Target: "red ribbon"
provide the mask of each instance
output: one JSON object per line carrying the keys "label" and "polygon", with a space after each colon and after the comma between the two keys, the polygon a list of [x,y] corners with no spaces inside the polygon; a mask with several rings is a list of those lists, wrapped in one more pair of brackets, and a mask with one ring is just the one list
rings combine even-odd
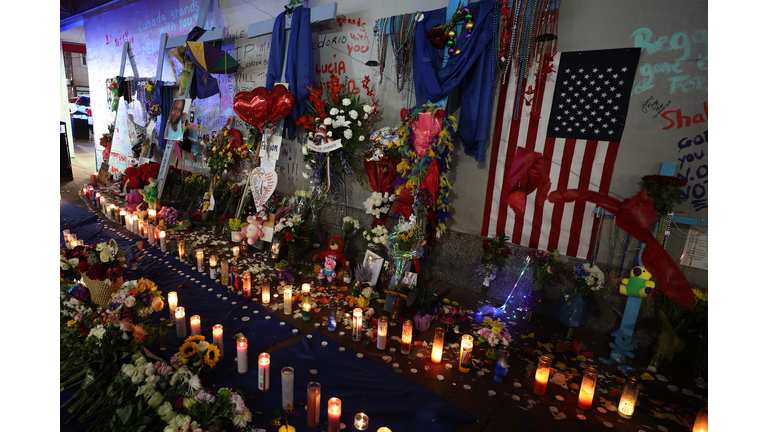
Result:
{"label": "red ribbon", "polygon": [[687,310],[694,310],[695,299],[690,285],[676,263],[658,242],[652,233],[651,228],[658,215],[646,190],[644,189],[633,197],[620,201],[605,194],[592,191],[570,190],[555,191],[550,194],[548,200],[553,203],[561,203],[579,201],[587,201],[592,202],[615,215],[617,225],[629,234],[645,244],[645,248],[642,252],[642,264],[659,282],[659,287],[666,296]]}

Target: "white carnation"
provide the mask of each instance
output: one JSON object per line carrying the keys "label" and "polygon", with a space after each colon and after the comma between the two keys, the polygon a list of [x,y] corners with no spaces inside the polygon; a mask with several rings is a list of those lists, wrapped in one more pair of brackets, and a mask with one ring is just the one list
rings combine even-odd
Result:
{"label": "white carnation", "polygon": [[348,98],[344,98],[342,101],[342,105],[347,106],[349,106],[351,104],[351,100]]}
{"label": "white carnation", "polygon": [[363,111],[364,109],[365,113],[369,114],[373,111],[373,107],[367,104],[363,106]]}
{"label": "white carnation", "polygon": [[327,134],[328,137],[332,137],[332,133],[333,135],[332,131],[328,131]]}
{"label": "white carnation", "polygon": [[351,129],[346,129],[344,132],[344,137],[347,139],[351,139],[353,135]]}
{"label": "white carnation", "polygon": [[333,121],[330,117],[326,117],[323,122],[326,125],[331,125],[331,124]]}
{"label": "white carnation", "polygon": [[308,155],[308,147],[306,146],[302,146],[302,154],[304,155]]}
{"label": "white carnation", "polygon": [[356,120],[358,118],[358,114],[356,110],[352,110],[349,112],[349,116],[354,120]]}
{"label": "white carnation", "polygon": [[365,136],[364,135],[360,135],[359,137],[359,141],[363,141],[365,140]]}
{"label": "white carnation", "polygon": [[339,111],[338,109],[334,107],[335,108],[331,108],[331,110],[329,112],[330,115],[336,115],[340,112]]}

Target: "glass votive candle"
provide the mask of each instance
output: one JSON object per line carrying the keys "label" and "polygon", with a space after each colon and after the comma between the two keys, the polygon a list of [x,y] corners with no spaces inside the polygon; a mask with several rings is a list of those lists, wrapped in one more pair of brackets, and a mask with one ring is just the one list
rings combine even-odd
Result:
{"label": "glass votive candle", "polygon": [[337,307],[334,301],[329,305],[328,312],[328,319],[327,328],[329,332],[335,332],[337,327]]}
{"label": "glass votive candle", "polygon": [[585,371],[581,382],[580,391],[578,397],[578,406],[584,410],[590,409],[593,401],[596,385],[597,373],[597,369],[593,367],[587,367]]}
{"label": "glass votive candle", "polygon": [[242,375],[247,373],[248,369],[248,346],[247,339],[243,337],[237,339],[236,347],[237,349],[237,366],[238,374]]}
{"label": "glass votive candle", "polygon": [[276,261],[279,257],[281,247],[281,243],[279,241],[275,241],[272,243],[271,250],[271,258]]}
{"label": "glass votive candle", "polygon": [[232,249],[233,255],[234,257],[238,257],[240,254],[240,247],[238,246],[233,246]]}
{"label": "glass votive candle", "polygon": [[377,429],[377,432],[392,432],[391,429],[390,429],[386,427],[381,427]]}
{"label": "glass votive candle", "polygon": [[382,350],[382,351],[386,349],[387,338],[388,326],[388,318],[385,316],[380,316],[378,321],[377,342],[377,349]]}
{"label": "glass votive candle", "polygon": [[270,293],[270,284],[269,282],[265,282],[261,284],[262,300],[262,304],[263,306],[267,306],[269,305],[271,300]]}
{"label": "glass votive candle", "polygon": [[178,255],[178,259],[181,261],[186,261],[186,247],[185,238],[181,237],[177,239]]}
{"label": "glass votive candle", "polygon": [[213,343],[218,349],[220,354],[220,358],[224,358],[224,350],[223,329],[223,325],[217,324],[212,327],[212,339]]}
{"label": "glass votive candle", "polygon": [[284,297],[284,311],[285,315],[291,315],[292,313],[292,290],[290,286],[286,286],[283,293]]}
{"label": "glass votive candle", "polygon": [[264,352],[259,355],[258,362],[259,367],[258,374],[258,388],[261,393],[266,393],[269,389],[269,384],[270,356],[268,353]]}
{"label": "glass votive candle", "polygon": [[632,417],[639,391],[639,382],[637,377],[631,376],[627,378],[618,406],[618,412],[621,417],[628,419]]}
{"label": "glass votive candle", "polygon": [[354,424],[355,430],[365,430],[368,428],[369,418],[365,413],[357,413],[354,418]]}
{"label": "glass votive candle", "polygon": [[509,365],[509,356],[508,358],[509,351],[507,347],[501,346],[498,351],[498,355],[496,365],[494,380],[498,383],[502,382],[507,373]]}
{"label": "glass votive candle", "polygon": [[172,326],[175,322],[175,313],[178,303],[178,297],[176,291],[169,292],[167,297],[169,306],[170,320]]}
{"label": "glass votive candle", "polygon": [[216,271],[217,262],[217,258],[215,255],[211,255],[209,259],[209,266],[210,278],[215,280],[217,272]]}
{"label": "glass votive candle", "polygon": [[410,354],[413,330],[413,322],[407,318],[402,324],[401,343],[401,354],[406,355]]}
{"label": "glass votive candle", "polygon": [[201,335],[201,319],[199,315],[194,315],[190,317],[190,323],[191,333],[194,337],[195,336]]}
{"label": "glass votive candle", "polygon": [[549,381],[551,359],[549,357],[539,356],[538,367],[535,376],[534,393],[541,396],[545,395],[548,379]]}
{"label": "glass votive candle", "polygon": [[175,311],[175,316],[177,335],[178,339],[182,339],[186,338],[187,333],[186,328],[185,311],[184,307],[178,306]]}
{"label": "glass votive candle", "polygon": [[220,271],[221,283],[224,287],[229,285],[229,268],[228,263],[226,260],[222,259],[220,262]]}
{"label": "glass votive candle", "polygon": [[148,212],[148,218],[150,222],[155,223],[156,221],[156,217],[157,213],[156,210],[152,209],[149,209]]}
{"label": "glass votive candle", "polygon": [[310,382],[307,387],[307,426],[313,428],[320,426],[320,422],[319,415],[320,417],[321,394],[321,387],[319,383],[315,382]]}
{"label": "glass votive candle", "polygon": [[196,248],[196,257],[197,271],[202,273],[204,270],[204,251],[202,248],[198,248],[197,250]]}
{"label": "glass votive candle", "polygon": [[340,432],[341,399],[335,397],[331,397],[328,402],[328,432]]}
{"label": "glass votive candle", "polygon": [[435,330],[431,355],[431,359],[433,363],[440,363],[442,358],[444,341],[445,329],[444,327],[437,327]]}
{"label": "glass votive candle", "polygon": [[353,341],[360,341],[362,336],[362,326],[363,312],[361,308],[355,308],[353,311],[353,321],[352,325],[353,329],[352,338]]}
{"label": "glass votive candle", "polygon": [[303,304],[301,305],[302,311],[302,321],[306,323],[310,322],[311,320],[311,315],[310,311],[311,307],[309,304]]}
{"label": "glass votive candle", "polygon": [[165,231],[160,231],[158,235],[161,251],[162,252],[167,252],[166,234]]}
{"label": "glass votive candle", "polygon": [[461,373],[467,373],[470,371],[472,352],[474,342],[474,338],[470,335],[466,334],[461,337],[459,369]]}
{"label": "glass votive candle", "polygon": [[250,299],[251,297],[251,276],[250,272],[246,271],[243,273],[242,280],[242,284],[243,298],[246,299]]}
{"label": "glass votive candle", "polygon": [[708,432],[708,402],[705,402],[704,406],[701,409],[697,415],[691,432]]}
{"label": "glass votive candle", "polygon": [[289,404],[293,404],[294,371],[292,367],[285,367],[281,370],[282,384],[282,409],[287,409]]}

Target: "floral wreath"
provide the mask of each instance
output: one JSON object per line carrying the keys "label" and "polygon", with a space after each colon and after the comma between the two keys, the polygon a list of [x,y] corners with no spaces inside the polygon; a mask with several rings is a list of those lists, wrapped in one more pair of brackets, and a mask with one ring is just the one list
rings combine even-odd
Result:
{"label": "floral wreath", "polygon": [[[444,109],[428,103],[408,110],[404,108],[401,112],[402,119],[395,133],[400,138],[398,144],[402,159],[396,168],[399,177],[396,183],[395,194],[400,195],[406,189],[418,190],[433,160],[437,160],[439,176],[437,197],[433,197],[433,204],[437,214],[437,222],[434,228],[438,234],[443,234],[447,229],[445,222],[450,216],[449,208],[450,204],[449,193],[452,188],[448,178],[451,167],[451,155],[454,149],[453,142],[457,135],[457,126],[455,118],[447,115]],[[413,127],[421,112],[433,112],[434,116],[442,119],[442,130],[434,136],[429,145],[429,152],[423,157],[419,156],[414,145],[415,132]],[[427,204],[428,208],[433,206]]]}

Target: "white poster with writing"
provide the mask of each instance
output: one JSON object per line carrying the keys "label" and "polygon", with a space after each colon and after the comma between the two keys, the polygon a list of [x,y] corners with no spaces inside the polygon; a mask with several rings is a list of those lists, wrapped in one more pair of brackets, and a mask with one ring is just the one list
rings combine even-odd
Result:
{"label": "white poster with writing", "polygon": [[689,228],[683,253],[680,260],[680,264],[687,267],[688,266],[705,270],[708,270],[708,227],[692,227]]}

